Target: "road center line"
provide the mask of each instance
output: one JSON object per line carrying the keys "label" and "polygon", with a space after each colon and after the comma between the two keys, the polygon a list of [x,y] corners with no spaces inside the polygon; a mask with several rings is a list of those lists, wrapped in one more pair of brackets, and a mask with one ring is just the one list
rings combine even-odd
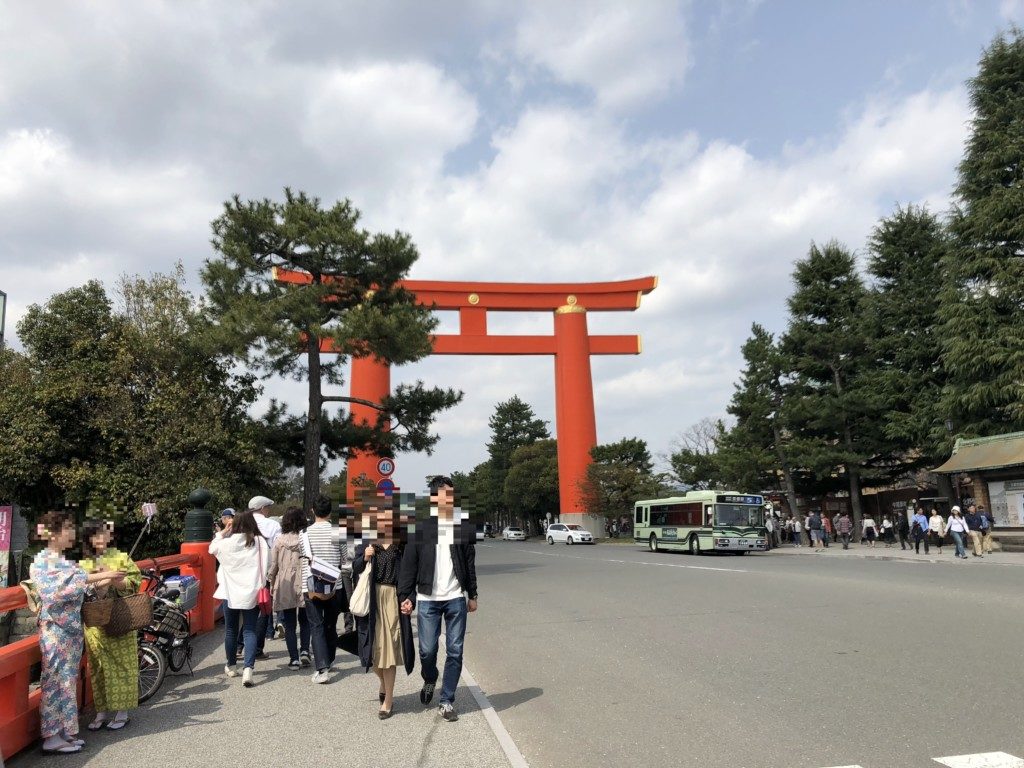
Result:
{"label": "road center line", "polygon": [[[526,553],[543,556],[571,559],[632,565],[643,565],[663,567],[739,573],[750,573],[744,569],[693,565],[645,561],[638,561],[590,557],[532,550],[520,550]],[[476,546],[498,548],[498,545],[490,544],[480,544]]]}

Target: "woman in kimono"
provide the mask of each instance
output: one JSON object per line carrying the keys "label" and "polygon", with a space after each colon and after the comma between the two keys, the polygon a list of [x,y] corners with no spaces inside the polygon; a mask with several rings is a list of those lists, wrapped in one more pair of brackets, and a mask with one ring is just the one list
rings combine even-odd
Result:
{"label": "woman in kimono", "polygon": [[75,544],[76,532],[74,519],[69,512],[52,511],[46,513],[36,526],[37,537],[46,542],[46,547],[37,554],[30,568],[30,575],[40,596],[39,635],[42,662],[40,718],[44,753],[77,753],[85,743],[78,737],[77,683],[82,651],[83,635],[81,608],[88,586],[123,585],[124,572],[103,570],[88,574],[77,564],[67,559],[64,553]]}
{"label": "woman in kimono", "polygon": [[[105,726],[112,731],[121,730],[129,721],[129,712],[138,706],[138,653],[136,632],[130,632],[116,637],[108,636],[102,627],[86,627],[84,631],[96,716],[87,728],[94,732]],[[141,573],[133,561],[124,553],[111,546],[114,529],[112,521],[88,520],[83,527],[83,559],[79,565],[87,572],[120,571],[125,573],[124,581],[116,591],[121,596],[135,594],[141,583]],[[105,589],[98,589],[99,597],[104,597]]]}

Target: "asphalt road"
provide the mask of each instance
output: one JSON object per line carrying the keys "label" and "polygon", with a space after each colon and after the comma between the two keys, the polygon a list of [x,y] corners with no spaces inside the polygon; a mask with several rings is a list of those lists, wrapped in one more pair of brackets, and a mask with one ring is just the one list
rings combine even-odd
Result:
{"label": "asphalt road", "polygon": [[466,662],[532,768],[584,766],[698,766],[708,768],[936,767],[931,758],[998,751],[1024,757],[1024,613],[1024,568],[974,567],[972,563],[917,563],[759,554],[742,557],[648,552],[633,546],[553,547],[534,541],[478,545],[480,612],[469,622]]}

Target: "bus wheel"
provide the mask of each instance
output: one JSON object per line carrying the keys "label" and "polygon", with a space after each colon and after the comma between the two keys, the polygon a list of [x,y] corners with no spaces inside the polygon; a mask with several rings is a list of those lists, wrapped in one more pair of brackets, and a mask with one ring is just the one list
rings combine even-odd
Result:
{"label": "bus wheel", "polygon": [[692,535],[689,541],[689,551],[691,555],[699,555],[701,552],[699,540],[698,536]]}
{"label": "bus wheel", "polygon": [[649,547],[650,551],[654,552],[658,552],[659,550],[657,538],[655,534],[651,534],[649,541]]}

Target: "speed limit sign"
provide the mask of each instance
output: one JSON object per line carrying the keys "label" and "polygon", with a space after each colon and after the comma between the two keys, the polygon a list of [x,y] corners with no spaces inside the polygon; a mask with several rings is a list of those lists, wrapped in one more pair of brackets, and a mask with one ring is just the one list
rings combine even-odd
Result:
{"label": "speed limit sign", "polygon": [[394,473],[396,467],[393,459],[387,458],[380,458],[377,464],[377,470],[380,475],[385,476],[389,476]]}

